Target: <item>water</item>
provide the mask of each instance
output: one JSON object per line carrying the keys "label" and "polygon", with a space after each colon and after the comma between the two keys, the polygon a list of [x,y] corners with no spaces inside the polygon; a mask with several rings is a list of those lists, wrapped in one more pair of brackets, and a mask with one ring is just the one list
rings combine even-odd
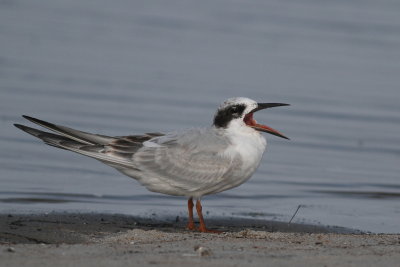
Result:
{"label": "water", "polygon": [[111,135],[121,135],[210,125],[215,109],[222,100],[234,96],[245,96],[264,102],[285,102],[293,105],[257,113],[256,119],[281,131],[293,140],[288,141],[267,135],[269,145],[260,167],[251,180],[238,188],[204,198],[203,205],[209,217],[220,215],[288,221],[298,206],[302,205],[294,221],[342,226],[375,232],[400,233],[400,227],[400,74],[400,3],[396,1],[280,1],[152,1],[54,1],[2,0],[0,4],[0,171],[0,212],[97,211],[151,216],[164,214],[186,216],[185,199],[148,192],[135,181],[98,162],[76,154],[48,147],[13,127],[12,123],[26,123],[19,115],[26,114],[79,129]]}

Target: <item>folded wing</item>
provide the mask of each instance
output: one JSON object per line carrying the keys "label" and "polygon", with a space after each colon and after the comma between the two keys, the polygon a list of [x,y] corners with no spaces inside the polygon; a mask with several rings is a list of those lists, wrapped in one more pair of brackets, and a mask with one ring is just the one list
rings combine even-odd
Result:
{"label": "folded wing", "polygon": [[168,190],[190,195],[191,192],[202,192],[202,194],[208,194],[203,190],[214,192],[223,187],[226,182],[230,179],[230,174],[237,168],[239,168],[241,161],[239,157],[231,156],[225,153],[229,144],[226,139],[219,138],[215,132],[195,129],[181,134],[159,137],[146,142],[143,147],[136,152],[133,157],[134,164],[140,169],[141,173],[136,174],[141,176],[140,182],[146,186],[149,190],[171,194]]}

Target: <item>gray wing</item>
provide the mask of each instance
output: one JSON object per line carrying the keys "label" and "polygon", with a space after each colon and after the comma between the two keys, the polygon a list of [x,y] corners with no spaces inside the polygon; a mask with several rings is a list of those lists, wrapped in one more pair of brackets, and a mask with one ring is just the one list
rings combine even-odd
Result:
{"label": "gray wing", "polygon": [[142,135],[123,136],[115,137],[88,133],[80,131],[67,127],[54,124],[24,115],[23,117],[35,123],[56,133],[47,132],[19,124],[13,124],[18,128],[40,139],[49,145],[68,150],[87,156],[94,158],[101,161],[106,164],[119,169],[122,168],[135,168],[132,159],[135,152],[141,147],[143,142],[152,138],[163,135],[160,133],[149,133]]}
{"label": "gray wing", "polygon": [[[136,152],[133,157],[134,164],[142,172],[143,177],[139,181],[151,190],[161,192],[168,190],[166,184],[173,190],[175,189],[187,192],[198,192],[204,190],[212,191],[221,188],[221,184],[226,183],[231,173],[236,168],[240,166],[241,162],[240,157],[229,155],[227,151],[229,144],[228,140],[219,136],[217,132],[211,129],[194,129],[181,134],[169,135],[152,139],[145,143],[143,147]],[[173,194],[173,192],[164,192]]]}

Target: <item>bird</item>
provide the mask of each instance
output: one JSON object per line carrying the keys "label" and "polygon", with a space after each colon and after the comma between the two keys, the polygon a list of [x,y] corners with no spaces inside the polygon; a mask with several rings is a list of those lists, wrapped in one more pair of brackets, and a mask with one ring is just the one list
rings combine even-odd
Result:
{"label": "bird", "polygon": [[[245,97],[233,97],[222,102],[215,113],[212,125],[208,127],[194,128],[167,133],[151,132],[138,135],[120,136],[108,136],[80,131],[24,115],[25,119],[51,131],[44,131],[19,124],[13,124],[19,129],[42,140],[45,144],[78,153],[98,160],[126,175],[133,178],[150,191],[176,196],[183,196],[187,198],[188,218],[187,229],[202,232],[218,233],[219,231],[207,228],[202,213],[201,197],[221,192],[239,186],[250,178],[259,166],[267,144],[262,131],[286,139],[290,139],[273,128],[258,123],[253,116],[255,112],[274,107],[290,105],[283,103],[260,103]],[[196,209],[199,221],[198,228],[195,223],[193,213],[194,203],[196,199]]]}

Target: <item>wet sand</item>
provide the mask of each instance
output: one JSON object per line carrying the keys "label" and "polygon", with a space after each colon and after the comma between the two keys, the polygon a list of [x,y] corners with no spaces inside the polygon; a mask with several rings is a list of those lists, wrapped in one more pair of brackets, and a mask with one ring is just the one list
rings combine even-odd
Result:
{"label": "wet sand", "polygon": [[0,215],[0,266],[124,266],[128,265],[141,266],[152,266],[156,265],[171,266],[242,266],[247,263],[253,266],[339,266],[394,266],[400,262],[400,234],[370,234],[344,228],[307,225],[235,218],[213,218],[207,220],[209,227],[224,232],[220,234],[204,234],[185,230],[185,219],[178,218],[143,218],[120,215],[92,214],[51,213],[38,215]]}

